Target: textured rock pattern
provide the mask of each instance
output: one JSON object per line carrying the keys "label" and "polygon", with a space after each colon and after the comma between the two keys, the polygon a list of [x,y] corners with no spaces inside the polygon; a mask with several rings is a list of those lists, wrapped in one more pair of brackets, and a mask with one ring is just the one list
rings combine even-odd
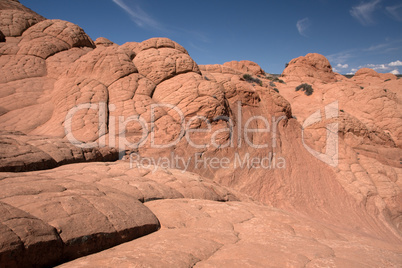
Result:
{"label": "textured rock pattern", "polygon": [[48,169],[69,163],[101,161],[113,161],[118,159],[118,150],[111,148],[80,148],[63,139],[45,136],[27,136],[20,133],[3,133],[0,137],[0,172],[18,172],[34,170]]}
{"label": "textured rock pattern", "polygon": [[115,164],[97,163],[76,164],[72,170],[70,166],[59,167],[53,170],[21,173],[1,173],[0,182],[0,202],[1,220],[0,227],[3,231],[1,238],[0,259],[2,266],[52,265],[105,249],[150,233],[159,229],[159,222],[152,212],[141,203],[157,199],[179,199],[184,198],[203,199],[223,202],[241,200],[248,201],[248,197],[220,186],[195,174],[185,174],[178,170],[165,170],[159,169],[152,173],[147,170],[132,168],[128,163],[120,162]]}
{"label": "textured rock pattern", "polygon": [[[130,42],[120,46],[102,37],[93,42],[78,25],[59,20],[47,20],[21,5],[18,1],[4,0],[0,2],[0,89],[0,214],[1,221],[0,266],[51,266],[128,242],[109,250],[65,264],[72,266],[112,266],[127,265],[188,267],[193,266],[288,266],[305,267],[328,266],[364,266],[397,267],[401,262],[402,191],[401,138],[402,125],[401,80],[390,74],[379,74],[369,69],[359,70],[351,80],[334,73],[328,60],[321,55],[311,54],[292,60],[279,80],[267,74],[255,63],[248,61],[234,61],[219,65],[198,66],[182,46],[166,38],[154,38],[141,42]],[[306,150],[306,146],[323,154],[327,147],[326,125],[337,123],[339,163],[334,168],[319,160]],[[269,159],[270,168],[261,168],[239,163],[239,159]],[[158,167],[149,160],[174,159],[175,155],[184,160],[173,166]],[[214,158],[227,159],[229,164],[223,169],[206,163]],[[314,90],[310,96],[294,89],[302,83],[309,83]],[[324,107],[337,101],[337,115],[327,118]],[[321,121],[309,126],[301,125],[320,109]],[[119,153],[126,160],[113,163],[71,163],[116,160]],[[154,144],[176,143],[168,148],[155,148]],[[162,229],[143,238],[133,239],[158,230],[160,220]],[[21,173],[17,171],[46,170]]]}
{"label": "textured rock pattern", "polygon": [[27,29],[37,23],[46,19],[29,9],[24,6],[17,1],[5,0],[0,2],[0,30],[4,36],[9,37],[20,36]]}

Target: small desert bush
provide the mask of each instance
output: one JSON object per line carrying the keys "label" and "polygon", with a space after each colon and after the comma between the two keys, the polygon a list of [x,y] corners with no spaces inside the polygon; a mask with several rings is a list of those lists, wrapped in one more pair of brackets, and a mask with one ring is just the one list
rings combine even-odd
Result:
{"label": "small desert bush", "polygon": [[246,81],[250,81],[254,79],[253,78],[250,74],[244,74],[243,77]]}
{"label": "small desert bush", "polygon": [[244,74],[243,77],[247,82],[254,83],[254,82],[261,86],[262,86],[262,82],[261,80],[257,78],[253,78],[250,74]]}
{"label": "small desert bush", "polygon": [[265,77],[273,82],[285,83],[284,82],[283,80],[278,78],[279,77],[269,76]]}
{"label": "small desert bush", "polygon": [[304,91],[307,96],[313,95],[312,94],[314,91],[311,85],[307,84],[308,83],[304,83],[302,84],[301,84],[295,88],[295,91],[299,91],[300,90]]}

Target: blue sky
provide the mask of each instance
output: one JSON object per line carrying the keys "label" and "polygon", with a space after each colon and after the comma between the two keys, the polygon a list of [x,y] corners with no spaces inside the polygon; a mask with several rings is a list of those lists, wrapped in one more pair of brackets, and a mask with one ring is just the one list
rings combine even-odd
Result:
{"label": "blue sky", "polygon": [[233,60],[251,60],[256,62],[268,73],[281,73],[287,62],[294,58],[313,52],[322,54],[328,58],[335,70],[341,73],[351,73],[362,67],[370,67],[379,72],[402,73],[402,2],[398,0],[365,0],[361,1],[309,0],[278,0],[218,1],[206,0],[202,1],[184,0],[170,1],[138,0],[19,0],[23,4],[49,19],[61,19],[73,22],[82,27],[91,38],[105,37],[118,44],[133,41],[140,42],[152,37],[167,37],[183,45],[198,64],[220,64]]}

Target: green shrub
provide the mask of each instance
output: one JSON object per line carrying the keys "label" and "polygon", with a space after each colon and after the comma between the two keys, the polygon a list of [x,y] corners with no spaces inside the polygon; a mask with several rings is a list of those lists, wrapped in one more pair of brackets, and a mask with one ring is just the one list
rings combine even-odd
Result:
{"label": "green shrub", "polygon": [[279,90],[277,88],[273,88],[273,90],[277,92],[278,94],[279,92]]}
{"label": "green shrub", "polygon": [[261,86],[263,85],[262,81],[261,80],[257,78],[253,78],[250,74],[244,74],[243,77],[246,81],[252,83],[256,83]]}
{"label": "green shrub", "polygon": [[273,82],[286,83],[281,79],[278,78],[278,77],[270,76],[265,77]]}
{"label": "green shrub", "polygon": [[244,74],[243,77],[246,81],[250,81],[254,79],[253,78],[250,74]]}
{"label": "green shrub", "polygon": [[307,96],[313,95],[312,94],[314,91],[311,85],[307,84],[308,83],[304,83],[302,84],[301,84],[295,88],[295,91],[299,91],[300,90],[304,91]]}

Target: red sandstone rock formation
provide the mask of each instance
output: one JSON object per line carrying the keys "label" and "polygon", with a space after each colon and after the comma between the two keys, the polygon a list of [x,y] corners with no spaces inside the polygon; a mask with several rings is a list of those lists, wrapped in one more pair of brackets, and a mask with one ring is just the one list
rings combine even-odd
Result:
{"label": "red sandstone rock formation", "polygon": [[[130,42],[120,46],[104,38],[92,41],[79,26],[60,20],[48,20],[21,5],[18,1],[5,0],[0,3],[0,186],[1,267],[49,266],[64,263],[65,267],[90,266],[227,266],[308,266],[398,266],[402,263],[401,236],[402,229],[401,100],[401,80],[390,74],[379,74],[369,69],[359,70],[351,80],[334,73],[327,59],[319,54],[309,54],[291,61],[279,80],[272,80],[255,62],[234,61],[220,65],[198,66],[182,46],[166,38],[154,38],[141,42]],[[329,157],[338,164],[330,166],[311,154],[306,148],[323,153],[327,150],[328,124],[336,124],[337,154]],[[294,88],[303,83],[309,83],[314,90],[310,96]],[[318,109],[321,117],[312,124],[305,124]],[[266,160],[272,167],[264,168],[253,161]],[[114,162],[78,163],[74,162],[116,161],[119,153],[126,159]],[[223,167],[212,159],[227,159]],[[336,101],[337,110],[324,109]],[[170,143],[175,144],[162,149],[155,146]]]}

